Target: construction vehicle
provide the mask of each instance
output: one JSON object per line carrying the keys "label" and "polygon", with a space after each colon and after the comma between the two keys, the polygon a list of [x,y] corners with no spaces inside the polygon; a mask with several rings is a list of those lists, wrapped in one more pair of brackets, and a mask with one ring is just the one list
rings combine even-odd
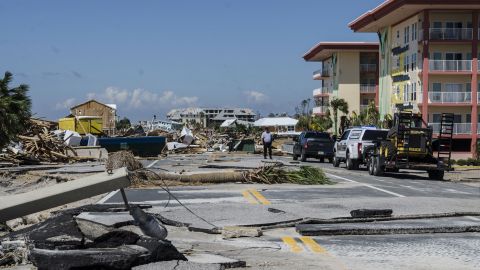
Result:
{"label": "construction vehicle", "polygon": [[388,132],[386,140],[380,140],[368,149],[366,149],[368,170],[371,175],[379,176],[383,175],[385,171],[397,172],[401,169],[405,169],[427,171],[430,179],[439,180],[443,180],[444,172],[451,170],[451,150],[453,130],[453,114],[443,112],[438,139],[439,148],[436,156],[434,156],[432,144],[433,136],[433,128],[423,121],[421,113],[408,110],[410,108],[399,107],[399,111],[394,114],[393,125]]}

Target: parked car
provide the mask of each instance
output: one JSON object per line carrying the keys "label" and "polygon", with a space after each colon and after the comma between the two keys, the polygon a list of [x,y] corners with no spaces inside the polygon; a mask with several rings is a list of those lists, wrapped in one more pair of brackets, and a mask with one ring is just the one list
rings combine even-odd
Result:
{"label": "parked car", "polygon": [[341,162],[345,162],[348,170],[357,169],[362,164],[366,164],[367,160],[365,157],[366,152],[365,149],[369,147],[374,146],[377,141],[385,140],[388,133],[388,129],[378,129],[375,127],[361,127],[357,128],[353,128],[345,130],[341,137],[334,143],[334,151],[333,166],[338,167]]}
{"label": "parked car", "polygon": [[326,157],[329,159],[329,163],[333,161],[333,151],[334,141],[331,137],[329,133],[324,132],[308,131],[304,131],[296,138],[294,138],[295,144],[293,150],[293,159],[296,160],[300,157],[300,161],[305,161],[309,158],[316,158],[320,159],[320,162],[324,162]]}

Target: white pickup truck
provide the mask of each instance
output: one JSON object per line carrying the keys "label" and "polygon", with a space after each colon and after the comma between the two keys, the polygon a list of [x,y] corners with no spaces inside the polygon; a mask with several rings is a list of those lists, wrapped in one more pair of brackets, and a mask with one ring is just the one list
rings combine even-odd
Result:
{"label": "white pickup truck", "polygon": [[374,127],[359,127],[357,128],[352,128],[345,130],[341,137],[334,143],[334,151],[333,166],[338,167],[341,162],[345,162],[348,170],[358,169],[360,164],[365,164],[366,160],[364,160],[364,151],[366,147],[374,145],[376,141],[386,140],[388,129],[378,129]]}

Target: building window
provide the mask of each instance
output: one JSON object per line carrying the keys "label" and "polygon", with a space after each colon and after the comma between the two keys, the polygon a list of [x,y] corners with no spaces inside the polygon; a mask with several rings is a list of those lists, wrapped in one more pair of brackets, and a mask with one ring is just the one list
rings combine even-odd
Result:
{"label": "building window", "polygon": [[404,71],[407,72],[409,71],[409,64],[410,60],[408,54],[405,58],[404,67]]}
{"label": "building window", "polygon": [[411,100],[416,101],[416,85],[415,81],[412,85],[412,93]]}
{"label": "building window", "polygon": [[400,32],[401,31],[397,30],[397,39],[401,38],[400,37]]}
{"label": "building window", "polygon": [[471,123],[471,114],[466,114],[466,123]]}
{"label": "building window", "polygon": [[408,25],[406,28],[405,26],[404,33],[404,43],[405,45],[409,43],[409,36],[410,28]]}
{"label": "building window", "polygon": [[412,54],[411,68],[412,72],[414,70],[416,70],[417,66],[417,54],[415,53]]}
{"label": "building window", "polygon": [[441,92],[441,83],[433,83],[432,88],[433,92]]}
{"label": "building window", "polygon": [[412,41],[413,41],[417,39],[417,23],[413,23],[415,24],[412,24]]}

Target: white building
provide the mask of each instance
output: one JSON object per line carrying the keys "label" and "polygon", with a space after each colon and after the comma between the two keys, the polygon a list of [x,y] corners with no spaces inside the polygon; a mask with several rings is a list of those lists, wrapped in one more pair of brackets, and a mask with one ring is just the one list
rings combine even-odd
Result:
{"label": "white building", "polygon": [[246,108],[185,108],[183,109],[175,109],[170,111],[167,115],[168,120],[177,122],[185,124],[194,123],[200,124],[204,127],[215,125],[219,125],[223,123],[226,119],[237,119],[241,121],[254,122],[256,118],[256,115],[253,110]]}

